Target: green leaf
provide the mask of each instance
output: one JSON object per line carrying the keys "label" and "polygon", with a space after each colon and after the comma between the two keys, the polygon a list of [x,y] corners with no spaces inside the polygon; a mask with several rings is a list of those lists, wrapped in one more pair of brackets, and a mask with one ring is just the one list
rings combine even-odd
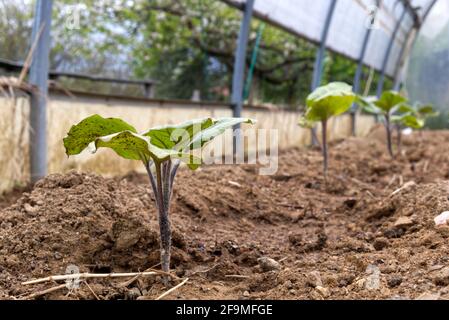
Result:
{"label": "green leaf", "polygon": [[[64,142],[68,155],[77,154],[89,147],[92,152],[96,152],[100,148],[110,148],[123,158],[133,160],[141,160],[145,162],[152,160],[159,163],[175,158],[184,162],[193,170],[201,166],[202,160],[190,152],[195,149],[201,147],[228,129],[240,123],[255,123],[254,120],[243,118],[224,118],[216,120],[209,118],[191,121],[178,125],[158,127],[149,130],[139,135],[133,127],[118,119],[105,119],[96,115],[86,119],[72,127]],[[176,135],[178,129],[180,138],[173,139],[173,135]]]}
{"label": "green leaf", "polygon": [[97,138],[90,146],[93,154],[100,148],[109,148],[115,151],[117,154],[126,159],[135,160],[143,160],[152,158],[159,159],[164,159],[168,155],[161,150],[164,150],[150,144],[149,138],[143,136],[129,131],[123,131],[121,132],[106,136]]}
{"label": "green leaf", "polygon": [[72,126],[67,136],[63,140],[67,156],[74,155],[81,153],[91,142],[100,137],[127,130],[131,132],[136,132],[136,129],[121,119],[113,118],[104,118],[98,115],[94,115],[85,119],[76,125]]}
{"label": "green leaf", "polygon": [[383,113],[381,109],[377,107],[374,103],[377,99],[376,97],[371,96],[365,97],[358,95],[356,97],[356,103],[359,104],[364,112],[376,115],[382,114]]}
{"label": "green leaf", "polygon": [[416,112],[416,110],[411,106],[405,103],[398,105],[396,111],[402,114],[406,114],[410,113],[411,114],[415,114]]}
{"label": "green leaf", "polygon": [[313,121],[309,121],[305,116],[301,116],[298,122],[298,125],[303,128],[310,129],[314,127],[314,123]]}
{"label": "green leaf", "polygon": [[398,123],[406,127],[408,127],[414,129],[421,129],[425,126],[425,121],[422,119],[417,118],[417,117],[412,114],[407,114],[400,116],[394,115],[396,116],[392,116],[391,121],[394,123]]}
{"label": "green leaf", "polygon": [[177,125],[171,125],[163,126],[152,128],[142,135],[151,137],[151,142],[152,144],[161,148],[166,148],[171,149],[177,147],[178,150],[181,150],[193,137],[197,133],[208,128],[214,124],[214,120],[211,118],[205,118],[203,119],[193,120]]}
{"label": "green leaf", "polygon": [[398,93],[399,92],[393,91],[385,91],[378,100],[374,102],[375,105],[381,109],[384,113],[388,113],[395,107],[400,104],[404,103],[407,99]]}
{"label": "green leaf", "polygon": [[151,138],[128,131],[122,131],[124,132],[117,133],[107,136],[98,138],[92,145],[92,151],[95,152],[98,148],[105,147],[114,150],[117,154],[126,159],[135,160],[147,160],[151,159],[156,162],[162,162],[171,159],[176,158],[188,164],[190,168],[196,169],[201,163],[201,159],[190,154],[171,149],[159,148],[151,143]]}
{"label": "green leaf", "polygon": [[435,110],[433,106],[429,104],[429,105],[420,106],[417,111],[419,115],[425,118],[433,117],[437,117],[439,114],[439,112]]}
{"label": "green leaf", "polygon": [[339,115],[349,110],[352,105],[356,100],[356,96],[353,92],[351,86],[342,82],[335,82],[318,88],[307,97],[307,110],[305,116],[308,121],[321,121],[329,119],[330,117]]}
{"label": "green leaf", "polygon": [[432,105],[424,105],[426,106],[422,106],[418,108],[418,112],[421,114],[427,114],[434,113],[434,109]]}
{"label": "green leaf", "polygon": [[256,122],[255,120],[247,118],[221,118],[217,120],[213,119],[213,125],[198,133],[194,136],[188,146],[188,150],[192,150],[200,148],[218,136],[225,132],[225,130],[233,127],[236,125],[244,123],[249,124],[255,124]]}

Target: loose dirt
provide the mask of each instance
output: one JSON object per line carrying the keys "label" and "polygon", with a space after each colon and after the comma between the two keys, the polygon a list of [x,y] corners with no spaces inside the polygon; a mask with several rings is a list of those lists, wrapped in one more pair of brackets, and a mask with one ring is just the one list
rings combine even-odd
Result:
{"label": "loose dirt", "polygon": [[[449,210],[449,132],[425,132],[406,137],[400,156],[392,160],[387,156],[381,130],[375,130],[367,139],[352,138],[334,143],[331,147],[330,173],[326,183],[321,174],[322,159],[318,150],[293,149],[280,152],[279,170],[275,176],[259,176],[256,166],[210,166],[193,173],[182,169],[177,178],[171,211],[171,218],[174,231],[172,268],[177,277],[190,278],[186,284],[166,297],[170,299],[386,299],[449,298],[449,226],[435,227],[434,218],[442,212]],[[64,273],[75,266],[82,272],[137,272],[159,264],[159,247],[157,217],[147,177],[134,173],[120,178],[108,179],[92,174],[71,172],[63,175],[54,174],[38,182],[32,189],[4,195],[0,212],[0,299],[17,299],[57,285],[52,283],[25,286],[20,283],[31,279]],[[159,277],[147,277],[124,285],[125,279],[90,279],[76,290],[61,289],[36,298],[43,299],[153,299],[165,291]]]}

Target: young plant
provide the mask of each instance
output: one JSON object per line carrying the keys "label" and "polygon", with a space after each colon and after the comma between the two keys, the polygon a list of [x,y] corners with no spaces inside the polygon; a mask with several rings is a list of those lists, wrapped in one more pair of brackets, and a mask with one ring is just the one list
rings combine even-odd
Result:
{"label": "young plant", "polygon": [[201,165],[201,159],[193,154],[195,150],[199,149],[229,128],[241,123],[254,124],[254,120],[239,118],[226,118],[216,119],[208,118],[190,121],[177,125],[170,125],[153,128],[139,134],[135,128],[121,119],[113,118],[104,118],[98,115],[94,115],[85,119],[76,125],[72,126],[67,136],[63,140],[67,156],[80,154],[84,149],[89,149],[94,153],[100,148],[109,148],[125,159],[141,161],[146,169],[156,201],[160,231],[161,259],[161,264],[163,272],[169,272],[170,264],[171,231],[169,213],[174,180],[181,162],[185,163],[190,169],[195,170]]}
{"label": "young plant", "polygon": [[400,154],[402,145],[402,131],[404,128],[419,129],[424,128],[425,121],[419,118],[417,112],[412,107],[405,103],[400,105],[396,108],[396,113],[391,116],[391,120],[392,124],[395,124],[397,133],[397,153]]}
{"label": "young plant", "polygon": [[440,115],[437,111],[435,111],[432,105],[425,105],[417,104],[413,107],[405,103],[397,107],[397,114],[392,115],[392,122],[396,124],[397,130],[397,141],[398,153],[400,153],[402,138],[402,128],[409,128],[417,130],[424,128],[427,119],[433,117]]}
{"label": "young plant", "polygon": [[422,105],[418,103],[414,107],[416,111],[417,117],[421,119],[425,122],[428,119],[433,117],[437,117],[441,114],[437,111],[436,111],[434,107],[430,104]]}
{"label": "young plant", "polygon": [[314,123],[319,122],[321,123],[322,131],[322,142],[323,164],[323,172],[325,179],[327,178],[328,164],[327,125],[330,118],[344,113],[350,109],[356,98],[351,86],[345,83],[339,82],[334,82],[318,88],[307,97],[306,102],[306,111],[304,116],[300,118],[299,125],[303,127],[313,127]]}
{"label": "young plant", "polygon": [[405,98],[397,92],[393,91],[385,91],[379,99],[365,98],[360,99],[362,105],[365,111],[374,114],[383,116],[385,120],[385,124],[387,139],[387,143],[388,151],[391,157],[394,158],[393,150],[392,145],[392,137],[391,118],[394,113],[397,109],[395,109],[406,101],[406,98]]}

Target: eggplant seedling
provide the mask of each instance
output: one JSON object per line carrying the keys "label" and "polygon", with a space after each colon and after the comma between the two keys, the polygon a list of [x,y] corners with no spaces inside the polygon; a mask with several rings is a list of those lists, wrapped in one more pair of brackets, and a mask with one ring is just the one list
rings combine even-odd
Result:
{"label": "eggplant seedling", "polygon": [[379,99],[373,99],[369,97],[359,99],[365,111],[377,115],[381,115],[385,118],[385,123],[387,142],[387,146],[389,154],[393,159],[394,157],[392,143],[392,134],[391,119],[392,115],[396,112],[397,108],[406,101],[406,98],[401,95],[395,91],[385,91]]}
{"label": "eggplant seedling", "polygon": [[397,114],[392,115],[391,119],[393,124],[395,122],[397,129],[397,143],[398,153],[400,153],[402,141],[402,128],[409,128],[417,130],[423,129],[428,118],[439,116],[439,112],[435,111],[432,105],[425,105],[417,104],[413,107],[405,103],[397,107]]}
{"label": "eggplant seedling", "polygon": [[437,112],[433,106],[434,105],[428,104],[424,105],[417,103],[414,107],[416,113],[418,118],[422,119],[424,122],[428,119],[433,117],[437,117],[441,114],[438,111]]}
{"label": "eggplant seedling", "polygon": [[415,109],[405,103],[398,106],[395,114],[391,115],[391,120],[392,124],[395,124],[397,133],[397,153],[400,154],[402,146],[402,131],[404,128],[419,129],[423,128],[426,121],[417,116]]}
{"label": "eggplant seedling", "polygon": [[190,169],[195,170],[202,164],[201,158],[194,155],[194,151],[199,149],[229,128],[241,123],[254,124],[254,120],[241,118],[226,118],[216,119],[208,118],[191,121],[177,125],[170,125],[153,128],[139,134],[135,128],[121,119],[113,118],[104,118],[98,115],[93,115],[72,126],[67,136],[63,140],[67,156],[80,154],[84,149],[89,149],[94,153],[100,148],[109,148],[125,159],[141,161],[146,169],[156,201],[160,231],[161,267],[164,272],[169,272],[170,264],[171,231],[169,215],[170,203],[175,177],[181,162],[185,163]]}
{"label": "eggplant seedling", "polygon": [[306,110],[305,115],[300,118],[299,125],[308,128],[313,127],[314,123],[321,122],[322,136],[323,169],[324,178],[327,179],[328,163],[328,148],[327,125],[330,118],[344,113],[350,109],[356,98],[351,86],[342,82],[334,82],[318,88],[309,95],[306,100]]}

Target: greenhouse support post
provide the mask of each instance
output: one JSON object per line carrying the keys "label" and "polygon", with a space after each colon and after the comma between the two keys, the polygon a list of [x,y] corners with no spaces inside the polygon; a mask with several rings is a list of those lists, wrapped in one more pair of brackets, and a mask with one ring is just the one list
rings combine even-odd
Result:
{"label": "greenhouse support post", "polygon": [[[354,84],[353,89],[354,93],[358,94],[360,93],[361,79],[364,64],[364,60],[368,46],[371,36],[376,17],[377,12],[375,12],[370,26],[366,26],[366,30],[359,57],[356,72],[354,78]],[[351,109],[351,132],[353,136],[356,136],[356,125],[357,127],[356,118],[357,105],[358,104],[354,103]],[[378,8],[380,4],[380,0],[375,1]]]}
{"label": "greenhouse support post", "polygon": [[32,44],[36,43],[35,49],[30,70],[29,79],[30,84],[36,87],[36,91],[31,94],[30,109],[30,175],[32,183],[47,175],[47,147],[46,126],[47,124],[46,113],[48,86],[50,39],[51,19],[52,9],[52,0],[37,0],[32,32]]}
{"label": "greenhouse support post", "polygon": [[317,52],[314,68],[312,83],[311,89],[314,90],[320,85],[322,76],[323,66],[323,62],[325,53],[327,38],[329,33],[330,27],[337,2],[337,0],[332,0],[326,18],[320,41],[320,46]]}
{"label": "greenhouse support post", "polygon": [[380,97],[384,88],[385,76],[387,66],[396,36],[402,23],[403,19],[404,19],[407,12],[407,9],[404,5],[403,11],[400,17],[395,26],[395,28],[392,34],[384,56],[380,75],[377,87],[377,97]]}
{"label": "greenhouse support post", "polygon": [[[333,16],[336,8],[337,0],[332,0],[329,7],[320,40],[320,46],[317,52],[316,58],[315,60],[313,76],[312,80],[311,89],[313,92],[320,85],[322,76],[323,68],[323,63],[325,52],[327,39],[329,32]],[[312,128],[311,131],[312,141],[312,145],[316,146],[319,144],[316,138],[316,128]]]}
{"label": "greenhouse support post", "polygon": [[[255,0],[249,0],[245,2],[243,12],[243,17],[240,28],[235,55],[232,85],[232,93],[231,102],[233,110],[233,117],[241,117],[243,104],[243,90],[246,61],[246,53],[248,44],[248,40],[251,26],[251,21]],[[237,152],[243,147],[239,130],[237,130],[234,141],[234,151]],[[235,129],[239,129],[241,127],[237,125]]]}

